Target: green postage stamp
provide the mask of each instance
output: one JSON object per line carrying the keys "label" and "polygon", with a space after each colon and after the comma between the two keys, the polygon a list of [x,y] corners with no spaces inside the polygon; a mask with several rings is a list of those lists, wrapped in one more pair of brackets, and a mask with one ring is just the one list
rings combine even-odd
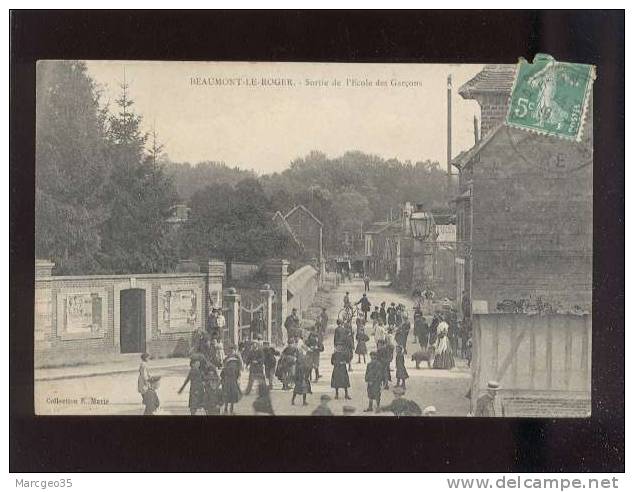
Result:
{"label": "green postage stamp", "polygon": [[537,54],[531,64],[520,58],[517,69],[506,120],[508,125],[542,134],[550,135],[580,141],[583,131],[585,117],[595,75],[594,66],[582,64],[558,62],[549,55]]}

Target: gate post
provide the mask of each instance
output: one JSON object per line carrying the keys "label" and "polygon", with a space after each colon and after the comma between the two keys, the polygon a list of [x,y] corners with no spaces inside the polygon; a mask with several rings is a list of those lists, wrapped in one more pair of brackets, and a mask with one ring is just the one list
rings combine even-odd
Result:
{"label": "gate post", "polygon": [[273,299],[274,293],[269,284],[264,284],[263,289],[260,290],[264,300],[265,306],[264,316],[264,320],[266,324],[266,341],[272,342],[273,338],[272,327],[274,313],[273,312]]}
{"label": "gate post", "polygon": [[273,341],[277,344],[281,344],[283,339],[282,332],[283,323],[286,317],[287,309],[287,289],[288,269],[289,261],[282,259],[269,259],[264,262],[264,270],[267,280],[275,294],[275,300],[273,318],[275,321],[275,333],[272,333]]}
{"label": "gate post", "polygon": [[236,347],[237,350],[239,339],[240,315],[240,300],[241,296],[237,292],[235,288],[228,288],[223,297],[223,310],[226,314],[226,328],[228,331],[228,335],[229,343]]}
{"label": "gate post", "polygon": [[200,271],[206,274],[205,282],[205,286],[203,313],[204,318],[203,327],[207,326],[207,322],[209,317],[209,312],[211,308],[221,308],[223,299],[222,295],[225,266],[224,262],[216,259],[203,259],[199,261]]}

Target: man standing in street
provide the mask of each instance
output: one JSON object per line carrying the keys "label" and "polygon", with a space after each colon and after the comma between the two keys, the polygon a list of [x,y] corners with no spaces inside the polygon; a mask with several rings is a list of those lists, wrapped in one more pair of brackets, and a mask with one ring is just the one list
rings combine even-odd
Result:
{"label": "man standing in street", "polygon": [[370,289],[370,279],[368,274],[365,274],[364,279],[363,277],[364,284],[364,288],[365,292],[368,292]]}
{"label": "man standing in street", "polygon": [[489,381],[487,385],[487,392],[483,395],[477,400],[476,405],[475,417],[496,417],[495,403],[496,395],[499,388],[499,383],[495,381]]}
{"label": "man standing in street", "polygon": [[321,341],[327,332],[328,323],[329,319],[328,317],[326,308],[324,307],[321,312],[319,316],[317,321],[318,327],[317,334]]}
{"label": "man standing in street", "polygon": [[299,317],[297,313],[297,309],[293,308],[291,313],[286,319],[284,325],[287,331],[287,340],[290,340],[292,338],[296,338],[299,336],[300,322]]}
{"label": "man standing in street", "polygon": [[371,304],[367,297],[366,293],[364,293],[361,299],[354,304],[357,305],[361,305],[360,309],[362,310],[364,316],[364,320],[367,321],[368,312],[370,311]]}

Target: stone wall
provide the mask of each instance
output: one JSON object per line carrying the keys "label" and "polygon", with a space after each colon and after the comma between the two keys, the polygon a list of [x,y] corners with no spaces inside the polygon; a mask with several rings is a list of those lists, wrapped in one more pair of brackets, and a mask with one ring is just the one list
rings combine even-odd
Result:
{"label": "stone wall", "polygon": [[63,365],[96,362],[113,359],[122,354],[121,323],[121,294],[134,289],[143,297],[140,319],[144,318],[144,347],[140,346],[138,352],[147,351],[158,357],[183,355],[187,352],[193,331],[205,325],[209,306],[222,306],[222,262],[210,261],[202,273],[149,274],[133,275],[54,276],[42,268],[43,262],[36,262],[35,301],[34,350],[36,367]]}

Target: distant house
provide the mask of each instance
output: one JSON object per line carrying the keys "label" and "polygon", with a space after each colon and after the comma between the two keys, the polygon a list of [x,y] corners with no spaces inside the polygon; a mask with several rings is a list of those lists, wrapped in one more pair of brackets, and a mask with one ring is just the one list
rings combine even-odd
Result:
{"label": "distant house", "polygon": [[274,214],[273,221],[286,231],[290,236],[300,251],[302,256],[308,259],[313,260],[320,266],[320,272],[324,264],[323,239],[323,224],[308,208],[301,204],[296,206],[284,215],[279,210]]}
{"label": "distant house", "polygon": [[402,219],[390,221],[381,221],[372,223],[364,232],[366,265],[366,271],[372,278],[379,279],[393,279],[397,277],[401,270],[401,241],[408,238],[404,233],[404,227]]}

